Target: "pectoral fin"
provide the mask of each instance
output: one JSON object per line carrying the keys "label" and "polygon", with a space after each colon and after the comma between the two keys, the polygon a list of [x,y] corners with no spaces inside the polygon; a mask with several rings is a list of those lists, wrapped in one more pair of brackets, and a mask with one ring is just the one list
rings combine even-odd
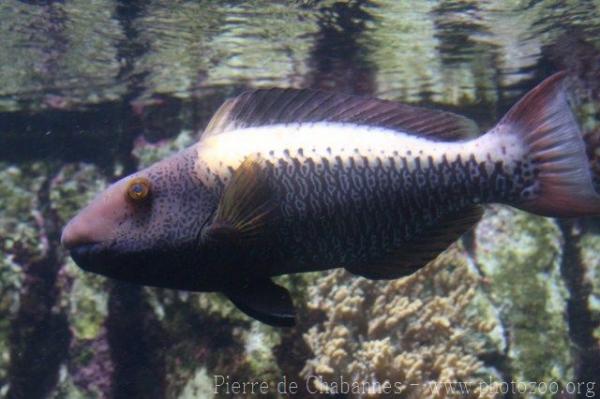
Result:
{"label": "pectoral fin", "polygon": [[258,280],[237,286],[233,286],[227,289],[224,293],[236,306],[240,310],[249,316],[262,322],[273,326],[284,327],[292,327],[295,323],[295,309],[289,293],[286,289],[274,283],[269,279]]}
{"label": "pectoral fin", "polygon": [[262,237],[267,230],[267,222],[274,217],[275,203],[273,199],[273,194],[259,165],[255,160],[246,159],[234,173],[231,180],[224,190],[220,200],[212,223],[206,227],[203,233],[203,238],[224,244],[236,242],[247,242]]}

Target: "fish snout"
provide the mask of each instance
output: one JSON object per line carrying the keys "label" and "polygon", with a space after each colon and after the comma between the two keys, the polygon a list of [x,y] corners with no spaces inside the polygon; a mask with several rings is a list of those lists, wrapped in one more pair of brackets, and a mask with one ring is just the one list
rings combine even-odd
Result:
{"label": "fish snout", "polygon": [[65,249],[71,250],[81,245],[95,243],[94,232],[93,228],[88,221],[81,217],[81,215],[76,215],[64,228],[61,237],[61,244]]}
{"label": "fish snout", "polygon": [[61,244],[68,250],[71,257],[78,266],[84,270],[92,272],[97,272],[102,269],[104,263],[102,257],[102,247],[98,238],[95,234],[94,226],[89,223],[86,218],[80,214],[70,221],[63,230],[61,238]]}
{"label": "fish snout", "polygon": [[120,191],[118,185],[114,185],[99,196],[67,223],[63,230],[61,237],[61,244],[67,249],[71,250],[82,245],[104,243],[113,240],[116,228],[123,219],[129,210],[129,207],[125,200],[123,195],[119,195]]}
{"label": "fish snout", "polygon": [[64,228],[61,237],[61,245],[68,250],[71,257],[79,267],[85,270],[92,271],[96,270],[98,250],[100,247],[99,237],[97,235],[97,226],[88,214],[86,209],[72,219]]}

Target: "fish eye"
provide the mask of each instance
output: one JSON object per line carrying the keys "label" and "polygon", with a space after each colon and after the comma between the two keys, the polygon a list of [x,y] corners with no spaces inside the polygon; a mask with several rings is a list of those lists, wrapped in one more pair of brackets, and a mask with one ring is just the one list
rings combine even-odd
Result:
{"label": "fish eye", "polygon": [[145,178],[141,177],[139,178],[135,178],[130,181],[127,188],[127,196],[132,200],[136,202],[142,201],[148,197],[150,193],[150,181]]}

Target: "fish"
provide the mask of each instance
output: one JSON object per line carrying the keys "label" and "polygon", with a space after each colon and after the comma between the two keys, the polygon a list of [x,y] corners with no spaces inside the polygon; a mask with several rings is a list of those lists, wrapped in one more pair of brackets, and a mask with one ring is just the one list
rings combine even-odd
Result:
{"label": "fish", "polygon": [[135,284],[199,292],[220,292],[251,318],[276,326],[294,326],[297,314],[289,291],[271,279],[281,275],[341,268],[368,279],[395,279],[412,274],[429,263],[481,220],[484,204],[500,203],[546,217],[576,217],[600,214],[600,196],[595,189],[582,133],[568,104],[564,70],[549,77],[521,98],[492,129],[482,134],[472,120],[449,112],[417,107],[380,99],[306,89],[257,89],[228,100],[218,109],[194,145],[110,185],[64,227],[61,242],[81,269]]}

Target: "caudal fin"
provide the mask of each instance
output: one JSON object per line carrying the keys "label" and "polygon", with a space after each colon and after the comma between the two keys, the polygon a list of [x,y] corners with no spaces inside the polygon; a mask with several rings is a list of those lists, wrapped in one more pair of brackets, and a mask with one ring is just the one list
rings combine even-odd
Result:
{"label": "caudal fin", "polygon": [[510,110],[499,123],[500,130],[521,137],[537,172],[537,187],[532,198],[513,205],[530,212],[546,216],[559,217],[572,217],[596,214],[600,214],[600,195],[595,191],[590,167],[580,129],[567,102],[563,86],[565,72],[560,72],[549,77],[527,94],[516,104]]}

